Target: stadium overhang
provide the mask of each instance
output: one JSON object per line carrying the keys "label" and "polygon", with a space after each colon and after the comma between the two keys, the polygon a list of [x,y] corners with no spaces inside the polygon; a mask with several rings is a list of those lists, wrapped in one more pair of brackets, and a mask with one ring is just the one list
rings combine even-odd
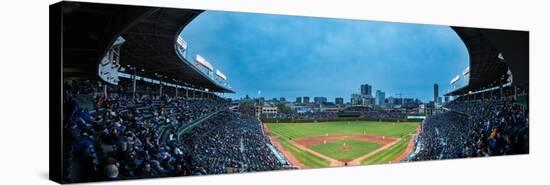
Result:
{"label": "stadium overhang", "polygon": [[[516,31],[478,28],[456,27],[451,27],[458,35],[464,43],[468,51],[470,59],[469,63],[470,69],[469,83],[465,86],[455,90],[446,94],[446,96],[451,96],[462,95],[488,88],[494,83],[508,79],[508,69],[511,73],[513,78],[512,84],[516,86],[524,86],[529,84],[529,33],[526,31]],[[504,59],[499,59],[500,54]]]}
{"label": "stadium overhang", "polygon": [[[120,5],[76,2],[62,2],[63,50],[63,68],[64,78],[97,78],[97,68],[102,58],[107,52],[118,37],[122,36],[125,40],[120,51],[120,64],[124,67],[129,65],[138,70],[136,75],[153,79],[168,81],[168,82],[201,89],[207,89],[212,92],[234,93],[234,91],[220,84],[200,71],[176,51],[176,41],[182,29],[203,11],[197,10]],[[161,73],[163,79],[158,78]]]}

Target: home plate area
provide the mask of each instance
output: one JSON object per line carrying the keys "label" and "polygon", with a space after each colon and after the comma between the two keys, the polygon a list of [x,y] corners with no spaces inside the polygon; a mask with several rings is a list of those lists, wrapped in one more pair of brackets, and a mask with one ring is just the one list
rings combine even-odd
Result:
{"label": "home plate area", "polygon": [[327,135],[322,136],[306,137],[293,140],[291,143],[297,147],[305,150],[317,156],[330,161],[331,166],[336,166],[359,165],[361,160],[395,144],[400,139],[391,137],[364,134],[360,135]]}

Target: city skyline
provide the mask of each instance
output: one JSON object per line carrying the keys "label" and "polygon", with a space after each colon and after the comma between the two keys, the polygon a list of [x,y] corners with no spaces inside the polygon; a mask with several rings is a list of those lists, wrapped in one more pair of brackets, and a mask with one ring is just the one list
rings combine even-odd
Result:
{"label": "city skyline", "polygon": [[351,94],[360,92],[360,84],[367,83],[372,86],[372,93],[377,89],[383,90],[388,98],[400,94],[426,101],[433,100],[432,84],[439,83],[443,95],[450,87],[449,81],[468,66],[469,57],[464,44],[453,30],[447,26],[427,25],[339,19],[325,19],[310,17],[257,14],[211,11],[206,11],[200,15],[183,30],[181,36],[189,43],[188,56],[192,57],[199,54],[208,60],[213,66],[226,74],[228,83],[237,93],[223,96],[235,99],[248,95],[255,98],[260,90],[263,97],[282,97],[293,99],[298,96],[324,96],[330,99],[341,97],[349,100]]}
{"label": "city skyline", "polygon": [[[281,96],[277,97],[264,97],[266,96],[255,97],[248,95],[246,95],[242,97],[237,98],[238,100],[243,99],[247,98],[246,97],[254,99],[257,98],[264,98],[264,100],[274,100],[281,101],[281,98],[285,99],[286,102],[290,102],[303,103],[303,101],[302,101],[304,97],[308,97],[310,99],[314,99],[318,97],[321,97],[326,98],[328,103],[337,103],[337,98],[341,98],[343,99],[343,103],[349,103],[353,102],[351,101],[353,94],[361,94],[361,90],[358,92],[356,92],[349,94],[349,98],[338,96],[334,97],[320,96],[309,96],[307,95],[291,97],[285,97]],[[379,104],[378,96],[377,96],[380,91],[381,94],[385,101],[386,100],[390,98],[405,99],[416,99],[420,100],[419,98],[415,97],[410,97],[402,96],[404,97],[391,96],[387,96],[386,98],[386,93],[384,90],[380,89],[375,89],[376,94],[371,96],[376,99],[376,104]],[[434,100],[429,100],[427,101],[421,101],[424,103],[429,103],[427,102],[432,101]],[[361,84],[361,86],[365,85],[367,84]],[[310,101],[309,103],[314,103]]]}

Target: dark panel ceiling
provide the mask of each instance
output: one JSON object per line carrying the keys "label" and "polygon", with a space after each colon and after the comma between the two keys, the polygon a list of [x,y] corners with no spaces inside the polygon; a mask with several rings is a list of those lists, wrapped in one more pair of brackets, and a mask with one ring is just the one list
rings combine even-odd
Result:
{"label": "dark panel ceiling", "polygon": [[181,58],[176,54],[175,43],[178,35],[184,27],[203,11],[199,10],[191,10],[183,9],[120,5],[73,2],[63,2],[63,69],[65,78],[90,78],[97,79],[97,65],[119,35],[127,41],[121,46],[121,66],[130,65],[146,70],[138,75],[156,79],[155,73],[162,74],[168,81],[177,80],[180,85],[186,85],[201,89],[208,89],[215,92],[234,92],[219,84],[202,73],[190,63]]}
{"label": "dark panel ceiling", "polygon": [[[462,40],[468,50],[470,59],[469,63],[470,67],[470,75],[469,84],[464,87],[447,94],[448,95],[459,95],[466,94],[471,91],[476,91],[490,87],[494,84],[504,80],[508,78],[508,68],[512,73],[514,85],[523,85],[528,84],[528,32],[477,28],[453,27],[452,28]],[[502,53],[504,60],[498,58],[499,53]]]}
{"label": "dark panel ceiling", "polygon": [[197,10],[190,10],[166,8],[161,8],[145,18],[140,20],[141,21],[123,34],[122,36],[126,41],[121,48],[121,65],[130,65],[140,69],[146,69],[142,72],[138,70],[139,76],[143,76],[151,78],[157,78],[155,73],[162,74],[167,82],[175,80],[184,82],[189,85],[196,87],[208,88],[210,90],[218,92],[234,92],[223,86],[219,85],[213,80],[197,69],[192,63],[181,57],[177,54],[175,45],[177,37],[181,30],[197,16],[203,11]]}

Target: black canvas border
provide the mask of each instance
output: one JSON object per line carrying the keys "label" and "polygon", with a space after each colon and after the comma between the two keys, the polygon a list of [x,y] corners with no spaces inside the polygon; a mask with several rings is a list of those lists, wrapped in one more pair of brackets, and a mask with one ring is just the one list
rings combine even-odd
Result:
{"label": "black canvas border", "polygon": [[63,61],[62,54],[63,50],[62,37],[63,33],[62,26],[63,19],[62,14],[62,6],[63,2],[59,2],[49,6],[49,179],[58,183],[63,183],[63,160],[62,131],[63,127],[62,120],[62,95],[63,91],[62,86],[63,81],[62,70],[62,65]]}

